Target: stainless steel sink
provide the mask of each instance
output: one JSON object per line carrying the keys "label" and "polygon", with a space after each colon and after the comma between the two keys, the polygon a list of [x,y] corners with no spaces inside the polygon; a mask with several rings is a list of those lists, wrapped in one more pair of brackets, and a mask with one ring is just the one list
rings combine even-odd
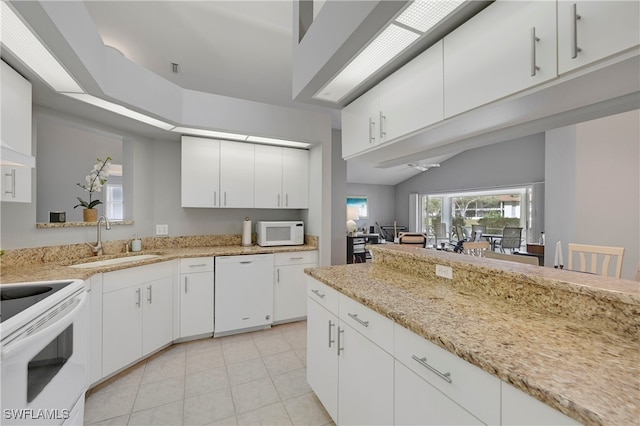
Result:
{"label": "stainless steel sink", "polygon": [[93,268],[105,266],[109,266],[114,265],[151,259],[159,257],[161,255],[153,254],[142,254],[136,255],[102,260],[94,261],[87,262],[70,265],[71,268]]}

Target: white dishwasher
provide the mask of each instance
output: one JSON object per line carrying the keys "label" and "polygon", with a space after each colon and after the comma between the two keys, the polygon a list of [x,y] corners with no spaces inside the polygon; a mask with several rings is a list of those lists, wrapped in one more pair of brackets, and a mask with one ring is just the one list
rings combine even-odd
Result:
{"label": "white dishwasher", "polygon": [[269,327],[273,320],[273,281],[274,259],[273,253],[256,255],[223,256],[215,257],[215,283],[214,336],[226,335],[240,332]]}

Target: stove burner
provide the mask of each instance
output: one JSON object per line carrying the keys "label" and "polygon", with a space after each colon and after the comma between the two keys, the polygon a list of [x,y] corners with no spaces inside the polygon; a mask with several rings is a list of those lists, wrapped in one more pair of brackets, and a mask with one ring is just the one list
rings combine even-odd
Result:
{"label": "stove burner", "polygon": [[26,297],[35,296],[52,290],[52,287],[48,286],[36,286],[30,287],[20,286],[16,286],[13,288],[4,288],[0,289],[0,300],[12,300]]}
{"label": "stove burner", "polygon": [[0,287],[0,322],[4,322],[10,318],[16,315],[55,293],[68,285],[73,283],[73,281],[61,281],[59,282],[36,283],[30,284],[5,284]]}

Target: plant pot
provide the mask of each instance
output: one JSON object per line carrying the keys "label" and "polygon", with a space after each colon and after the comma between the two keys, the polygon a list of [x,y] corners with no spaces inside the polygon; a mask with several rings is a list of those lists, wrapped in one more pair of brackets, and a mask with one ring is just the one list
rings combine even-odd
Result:
{"label": "plant pot", "polygon": [[97,209],[93,208],[91,209],[84,209],[83,212],[83,218],[84,222],[97,222],[97,213],[98,213]]}

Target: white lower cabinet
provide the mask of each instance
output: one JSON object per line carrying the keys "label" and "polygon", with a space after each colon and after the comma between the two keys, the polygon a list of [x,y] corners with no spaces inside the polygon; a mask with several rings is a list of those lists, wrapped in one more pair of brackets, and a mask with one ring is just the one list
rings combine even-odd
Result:
{"label": "white lower cabinet", "polygon": [[124,367],[169,343],[173,340],[173,276],[171,262],[162,263],[126,269],[103,274],[103,303],[102,376],[106,376]]}
{"label": "white lower cabinet", "polygon": [[88,386],[98,381],[102,378],[102,328],[103,323],[102,304],[102,274],[95,274],[90,279],[85,281],[89,297],[90,313],[89,319],[90,323],[89,327],[89,339],[88,382]]}
{"label": "white lower cabinet", "polygon": [[214,257],[207,258],[180,259],[180,273],[179,292],[180,296],[179,337],[181,338],[213,333],[214,325]]}
{"label": "white lower cabinet", "polygon": [[399,425],[479,425],[483,423],[442,393],[421,377],[399,362],[395,360],[395,367],[394,424]]}
{"label": "white lower cabinet", "polygon": [[502,424],[505,425],[572,425],[579,425],[580,423],[529,395],[512,386],[507,383],[502,382]]}
{"label": "white lower cabinet", "polygon": [[387,319],[337,293],[333,290],[309,277],[308,286],[308,347],[307,374],[308,382],[335,422],[342,425],[361,424],[373,425],[380,424],[388,425],[393,423],[393,356],[376,343],[386,346],[393,344],[393,323]]}
{"label": "white lower cabinet", "polygon": [[288,322],[303,319],[307,314],[307,305],[306,301],[307,295],[306,281],[304,271],[305,268],[317,266],[318,251],[307,251],[303,252],[296,252],[278,253],[274,254],[274,297],[273,320],[274,324]]}

